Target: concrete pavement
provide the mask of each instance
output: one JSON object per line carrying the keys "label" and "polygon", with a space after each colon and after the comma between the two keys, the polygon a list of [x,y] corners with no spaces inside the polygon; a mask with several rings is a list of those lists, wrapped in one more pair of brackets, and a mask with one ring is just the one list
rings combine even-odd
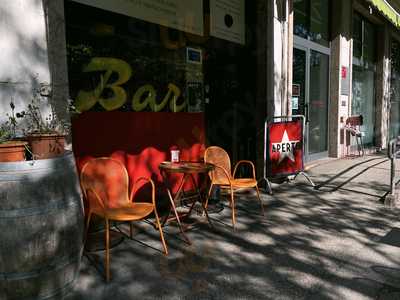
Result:
{"label": "concrete pavement", "polygon": [[170,253],[167,258],[161,253],[162,247],[157,233],[152,226],[143,222],[137,225],[136,241],[127,239],[111,250],[111,282],[107,284],[94,266],[102,267],[104,255],[100,250],[83,258],[80,276],[74,290],[67,296],[66,300],[85,299],[304,299],[400,299],[400,234],[399,211],[383,207],[383,197],[389,189],[390,166],[385,156],[374,155],[361,158],[338,160],[325,160],[307,171],[319,188],[310,187],[304,177],[300,176],[293,181],[273,186],[273,195],[263,194],[262,198],[265,206],[265,216],[260,215],[259,204],[253,192],[242,192],[237,200],[237,228],[233,232],[230,220],[230,209],[225,200],[222,208],[211,210],[210,216],[215,228],[210,228],[200,214],[193,217],[197,222],[187,233],[193,245],[186,244],[179,235],[176,227],[172,223],[164,229]]}

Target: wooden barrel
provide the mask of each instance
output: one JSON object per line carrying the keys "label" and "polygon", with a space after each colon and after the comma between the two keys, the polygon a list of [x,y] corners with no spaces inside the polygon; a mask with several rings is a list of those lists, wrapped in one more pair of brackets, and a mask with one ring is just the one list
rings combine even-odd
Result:
{"label": "wooden barrel", "polygon": [[63,295],[71,289],[78,274],[83,247],[82,242],[84,222],[82,198],[74,158],[71,152],[66,152],[62,157],[33,161],[12,162],[0,163],[0,299],[12,300],[17,299],[61,299]]}

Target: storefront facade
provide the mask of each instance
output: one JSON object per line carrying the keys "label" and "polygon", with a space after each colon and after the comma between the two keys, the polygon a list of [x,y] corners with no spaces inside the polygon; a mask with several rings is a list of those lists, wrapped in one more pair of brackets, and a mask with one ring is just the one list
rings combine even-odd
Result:
{"label": "storefront facade", "polygon": [[306,119],[305,140],[305,149],[306,161],[328,156],[328,138],[329,84],[330,52],[330,13],[331,11],[330,2],[326,0],[319,0],[317,1],[299,1],[294,3],[294,25],[293,59],[292,68],[293,76],[291,110],[291,114],[296,115],[296,114],[305,115]]}
{"label": "storefront facade", "polygon": [[[106,1],[64,1],[70,95],[75,101],[75,106],[79,112],[105,112],[118,111],[131,112],[132,119],[145,113],[156,122],[165,113],[174,113],[177,123],[182,116],[181,128],[193,126],[193,135],[199,135],[202,143],[205,137],[207,144],[218,144],[227,150],[235,160],[239,157],[256,158],[256,127],[254,115],[256,108],[257,78],[256,57],[256,1],[234,1],[230,3],[217,1],[152,1],[144,2],[120,1],[124,7],[112,4]],[[170,135],[186,139],[179,130],[170,128],[165,123],[160,130],[161,135]],[[204,119],[203,124],[188,124],[186,120],[189,113],[194,118]],[[154,145],[160,137],[153,132]],[[158,12],[159,17],[153,16]]]}
{"label": "storefront facade", "polygon": [[[359,114],[363,116],[364,143],[370,152],[385,148],[389,139],[400,134],[399,52],[400,32],[398,21],[399,1],[347,0],[332,1],[326,0],[261,0],[253,1],[237,0],[175,1],[171,0],[127,1],[58,0],[45,2],[35,9],[43,10],[45,18],[40,13],[35,15],[42,33],[40,38],[47,43],[43,50],[48,58],[44,62],[48,74],[37,80],[49,80],[60,115],[67,116],[67,99],[72,99],[78,112],[103,115],[107,113],[124,112],[149,120],[147,125],[136,125],[130,129],[135,143],[150,145],[152,140],[163,139],[169,135],[179,137],[181,129],[185,128],[185,135],[178,146],[197,142],[203,145],[220,145],[228,151],[233,161],[248,159],[256,161],[259,176],[263,174],[264,158],[264,124],[274,116],[301,114],[305,116],[306,122],[304,142],[306,161],[327,157],[342,157],[348,154],[348,148],[343,137],[343,127],[348,116]],[[177,123],[157,123],[163,114],[172,114]],[[25,11],[28,1],[24,4],[9,4],[6,8],[12,11]],[[158,124],[161,137],[141,130]],[[113,117],[98,124],[118,124]],[[24,99],[22,91],[16,98]],[[2,79],[10,79],[4,72]],[[5,60],[12,61],[11,53]]]}
{"label": "storefront facade", "polygon": [[[337,1],[304,0],[293,2],[294,22],[294,46],[292,93],[292,105],[301,110],[292,110],[293,113],[303,113],[308,121],[307,146],[308,161],[322,156],[343,157],[355,150],[355,142],[345,138],[343,129],[349,116],[362,115],[363,121],[362,131],[364,145],[368,152],[374,152],[386,147],[388,139],[398,134],[398,107],[396,107],[397,87],[394,79],[396,75],[397,46],[396,37],[399,30],[398,17],[398,5],[393,1]],[[303,84],[306,90],[301,93]]]}

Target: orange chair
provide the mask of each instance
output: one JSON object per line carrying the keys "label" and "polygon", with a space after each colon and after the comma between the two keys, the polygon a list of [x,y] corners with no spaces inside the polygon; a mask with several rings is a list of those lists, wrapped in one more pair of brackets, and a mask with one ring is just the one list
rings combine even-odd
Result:
{"label": "orange chair", "polygon": [[[214,186],[219,186],[222,188],[229,189],[230,193],[230,205],[232,209],[232,224],[234,228],[236,222],[235,215],[235,211],[234,192],[236,189],[251,188],[256,188],[257,196],[260,202],[262,214],[264,215],[264,210],[259,191],[255,174],[255,168],[253,162],[246,160],[242,160],[237,163],[234,168],[233,175],[231,173],[231,164],[229,156],[225,150],[216,146],[210,146],[205,151],[204,160],[206,163],[210,163],[214,165],[215,169],[209,173],[211,182],[207,197],[206,199],[205,208],[207,208],[209,198]],[[236,172],[240,164],[247,164],[251,166],[253,178],[235,178]]]}
{"label": "orange chair", "polygon": [[[109,240],[110,221],[130,221],[130,235],[132,239],[132,221],[143,220],[153,212],[156,220],[156,225],[159,230],[161,239],[163,246],[165,255],[169,255],[165,241],[156,208],[155,197],[155,187],[153,181],[148,178],[139,178],[136,182],[129,196],[128,195],[129,180],[127,171],[124,165],[117,160],[110,158],[103,157],[90,160],[82,167],[80,178],[81,185],[83,193],[89,204],[86,224],[85,243],[87,237],[91,216],[94,214],[105,219],[105,245],[106,253],[105,257],[106,281],[110,281],[110,269]],[[149,182],[152,188],[151,199],[151,203],[143,202],[132,202],[136,184],[143,180]]]}

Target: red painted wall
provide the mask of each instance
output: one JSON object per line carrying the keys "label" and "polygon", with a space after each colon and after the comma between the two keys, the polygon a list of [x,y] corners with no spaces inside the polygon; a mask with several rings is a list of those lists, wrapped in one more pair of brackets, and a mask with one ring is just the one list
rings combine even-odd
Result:
{"label": "red painted wall", "polygon": [[[93,157],[109,156],[117,159],[124,163],[128,171],[131,186],[139,178],[143,176],[152,178],[156,185],[157,194],[165,194],[165,189],[162,184],[163,181],[158,167],[161,162],[170,159],[170,147],[177,147],[180,151],[180,160],[199,161],[203,156],[205,148],[205,138],[204,113],[135,112],[129,112],[111,111],[109,112],[84,112],[73,119],[72,126],[73,148],[79,171],[87,160]],[[176,191],[180,175],[173,175],[169,178],[173,186],[173,191]],[[191,187],[187,184],[186,189]]]}

